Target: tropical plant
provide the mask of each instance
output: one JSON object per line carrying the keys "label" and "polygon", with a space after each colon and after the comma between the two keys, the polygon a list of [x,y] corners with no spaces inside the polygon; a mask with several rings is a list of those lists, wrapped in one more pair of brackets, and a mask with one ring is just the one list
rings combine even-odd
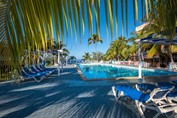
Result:
{"label": "tropical plant", "polygon": [[137,39],[133,37],[132,37],[128,39],[129,48],[128,49],[129,57],[133,56],[137,53],[138,49],[138,45],[135,40]]}
{"label": "tropical plant", "polygon": [[[90,46],[92,44],[96,45],[95,46],[95,51],[98,52],[97,48],[98,44],[98,43],[102,43],[103,42],[101,38],[98,34],[93,34],[92,37],[91,36],[88,40],[88,45]],[[98,57],[97,56],[97,58],[98,58]],[[97,60],[98,62],[98,59]]]}
{"label": "tropical plant", "polygon": [[168,36],[169,39],[172,40],[176,34],[176,26],[177,18],[176,20],[177,14],[176,15],[177,11],[176,5],[177,7],[177,1],[174,0],[170,1],[160,0],[162,1],[151,1],[151,8],[149,14],[149,18],[144,18],[150,23],[148,24],[152,26],[148,28],[150,29],[149,30],[155,31],[155,33],[160,34],[167,36]]}
{"label": "tropical plant", "polygon": [[104,60],[111,60],[115,59],[115,54],[111,52],[113,52],[115,51],[111,48],[109,48],[104,56]]}
{"label": "tropical plant", "polygon": [[92,37],[91,36],[88,40],[88,44],[90,47],[91,44],[95,44],[95,48],[97,45],[97,43],[102,43],[103,42],[101,38],[98,34],[93,34]]}
{"label": "tropical plant", "polygon": [[[56,56],[58,55],[58,50],[62,50],[62,52],[60,52],[60,60],[65,60],[62,62],[66,61],[66,57],[69,56],[69,50],[67,49],[65,43],[64,45],[62,41],[58,42],[54,39],[48,39],[47,46],[48,46],[47,51],[48,49],[47,53],[53,53],[53,63],[55,63]],[[45,57],[46,53],[44,52],[43,57],[45,60],[46,56]],[[49,60],[48,58],[46,61]]]}
{"label": "tropical plant", "polygon": [[89,45],[93,44],[95,45],[95,49],[97,52],[97,49],[98,43],[102,43],[103,42],[101,38],[98,34],[93,34],[92,37],[91,36],[88,40],[88,45],[91,46]]}
{"label": "tropical plant", "polygon": [[72,60],[76,60],[77,58],[74,56],[70,56],[68,60],[68,61]]}
{"label": "tropical plant", "polygon": [[45,63],[46,65],[50,65],[54,64],[54,58],[52,57],[54,57],[52,53],[47,53],[45,59]]}
{"label": "tropical plant", "polygon": [[98,62],[102,60],[103,60],[104,54],[101,52],[92,52],[92,60],[97,60]]}
{"label": "tropical plant", "polygon": [[85,61],[90,61],[91,59],[91,54],[88,52],[84,52],[86,53],[82,56]]}
{"label": "tropical plant", "polygon": [[113,41],[112,42],[110,45],[110,46],[105,55],[106,60],[113,59],[119,60],[123,60],[123,59],[127,58],[127,57],[125,53],[126,53],[128,52],[124,51],[128,49],[124,49],[128,47],[127,43],[127,39],[126,41],[125,37],[121,37],[123,36],[120,37],[117,39]]}
{"label": "tropical plant", "polygon": [[[155,38],[156,37],[159,38],[161,37],[166,38],[170,40],[173,40],[176,35],[176,31],[177,21],[176,16],[177,18],[177,9],[175,6],[177,5],[177,1],[168,1],[163,0],[159,1],[155,1],[152,3],[151,4],[151,9],[149,13],[149,17],[148,19],[146,18],[142,19],[147,22],[148,22],[148,25],[144,27],[139,37],[144,37],[145,35],[149,35],[156,34]],[[151,58],[156,54],[160,55],[164,55],[163,52],[167,53],[165,55],[167,55],[170,57],[170,61],[173,63],[174,62],[173,59],[170,46],[168,46],[168,45],[164,47],[163,45],[159,46],[155,45],[152,46],[151,44],[151,48],[149,52],[148,53],[148,57],[151,57]],[[166,51],[162,51],[161,49],[166,50]]]}
{"label": "tropical plant", "polygon": [[[151,22],[143,28],[141,32],[137,32],[136,35],[137,33],[136,37],[139,38],[147,37],[148,36],[156,38],[160,38],[164,37],[165,38],[169,38],[170,40],[170,36],[173,34],[167,34],[170,33],[163,29],[163,28],[159,21],[153,21],[153,23]],[[171,52],[172,50],[171,51],[172,44],[171,46],[167,45],[161,45],[161,46],[154,44],[143,44],[142,46],[143,52],[148,52],[147,55],[148,58],[153,58],[154,55],[164,56],[164,55],[169,57],[166,58],[170,57],[170,60],[173,64],[174,60],[173,62],[173,57]],[[173,48],[174,50],[174,45]]]}
{"label": "tropical plant", "polygon": [[62,50],[62,54],[61,52],[60,56],[64,56],[65,57],[69,56],[69,51],[66,47],[66,45],[61,42],[62,41],[58,42],[54,41],[54,50]]}

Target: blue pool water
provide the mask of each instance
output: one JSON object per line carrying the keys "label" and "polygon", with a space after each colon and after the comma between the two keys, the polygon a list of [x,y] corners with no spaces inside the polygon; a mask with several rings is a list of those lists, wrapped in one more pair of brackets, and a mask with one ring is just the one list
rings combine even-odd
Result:
{"label": "blue pool water", "polygon": [[[138,75],[138,68],[133,67],[117,66],[116,67],[109,65],[78,65],[78,66],[82,72],[84,76],[88,79],[101,78],[111,78],[128,77],[137,77]],[[172,75],[177,74],[177,72],[166,71],[162,70],[148,69],[143,69],[142,71],[142,75],[145,76],[155,76]]]}

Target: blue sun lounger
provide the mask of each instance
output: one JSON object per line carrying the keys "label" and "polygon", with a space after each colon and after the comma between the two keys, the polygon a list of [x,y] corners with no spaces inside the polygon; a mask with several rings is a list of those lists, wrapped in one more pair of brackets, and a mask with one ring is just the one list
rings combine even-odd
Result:
{"label": "blue sun lounger", "polygon": [[177,90],[177,84],[176,83],[166,82],[159,82],[155,84],[158,86],[174,86],[175,87],[174,90]]}
{"label": "blue sun lounger", "polygon": [[[173,110],[173,114],[170,116],[169,117],[171,118],[174,114],[175,116],[177,112],[175,108],[174,110],[173,107],[174,109],[176,105],[177,107],[177,90],[176,92],[177,88],[177,85],[175,83],[165,82],[158,82],[160,83],[156,83],[156,85],[145,83],[140,84],[136,84],[137,91],[138,90],[145,92],[150,92],[150,91],[154,89],[152,88],[163,87],[167,87],[174,86],[174,89],[170,91],[170,92],[163,96],[164,97],[160,99],[162,99],[161,104],[169,106],[169,105],[170,103],[170,107],[168,109],[168,110],[172,111]],[[165,109],[167,110],[167,108]]]}
{"label": "blue sun lounger", "polygon": [[47,68],[43,65],[39,65],[38,67],[42,69],[44,69],[50,71],[54,71],[56,69],[52,68]]}
{"label": "blue sun lounger", "polygon": [[26,79],[31,79],[31,78],[35,80],[36,82],[40,82],[41,81],[48,76],[47,75],[46,73],[33,73],[29,71],[31,70],[27,70],[27,67],[26,69],[22,68],[22,77]]}
{"label": "blue sun lounger", "polygon": [[136,89],[145,93],[146,93],[153,91],[156,87],[157,89],[157,86],[152,84],[146,83],[142,83],[144,84],[137,84],[135,85]]}
{"label": "blue sun lounger", "polygon": [[177,80],[175,80],[171,81],[175,84],[177,84]]}
{"label": "blue sun lounger", "polygon": [[161,114],[166,113],[172,111],[177,108],[177,106],[176,106],[172,104],[165,104],[161,105],[161,101],[163,101],[164,96],[168,94],[174,87],[173,86],[168,88],[168,87],[157,88],[153,89],[154,90],[148,93],[145,93],[141,91],[137,90],[137,89],[127,85],[116,85],[118,86],[113,86],[112,89],[114,95],[116,99],[117,100],[118,100],[123,97],[129,98],[135,101],[135,103],[138,109],[141,116],[144,117],[144,109],[149,109],[154,110],[158,113],[153,117],[156,118]]}
{"label": "blue sun lounger", "polygon": [[55,69],[51,68],[52,69],[48,68],[43,68],[43,69],[38,66],[40,65],[35,65],[35,68],[40,71],[47,71],[51,72],[51,73],[55,71]]}
{"label": "blue sun lounger", "polygon": [[49,75],[53,72],[46,70],[38,70],[33,66],[30,67],[30,68],[32,72],[39,73],[46,73],[44,74]]}
{"label": "blue sun lounger", "polygon": [[156,83],[156,85],[151,84],[147,83],[137,84],[135,85],[137,90],[142,91],[146,93],[146,92],[150,92],[154,89],[160,86],[161,88],[162,86],[165,87],[174,86],[174,88],[171,92],[166,95],[166,100],[171,103],[176,102],[177,104],[177,90],[176,92],[177,88],[177,84],[168,82],[158,82],[160,83]]}

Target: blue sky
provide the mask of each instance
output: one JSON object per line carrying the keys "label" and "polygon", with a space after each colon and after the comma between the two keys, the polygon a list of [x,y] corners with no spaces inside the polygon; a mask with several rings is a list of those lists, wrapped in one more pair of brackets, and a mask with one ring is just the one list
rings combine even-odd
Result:
{"label": "blue sky", "polygon": [[[70,56],[74,56],[78,59],[81,59],[85,52],[90,52],[90,53],[95,51],[95,46],[93,45],[88,46],[88,38],[92,36],[91,35],[88,31],[87,28],[88,28],[88,24],[85,24],[86,30],[84,34],[81,38],[76,39],[76,36],[71,36],[69,35],[67,38],[65,34],[65,39],[64,41],[67,46],[67,50],[68,48],[70,52]],[[107,37],[106,33],[106,20],[105,13],[104,4],[103,0],[101,0],[100,9],[101,9],[100,26],[100,34],[103,41],[103,43],[98,46],[98,50],[101,52],[105,53],[109,47],[110,44],[113,39],[114,41],[117,37],[116,36],[115,28],[114,31],[114,35],[111,39],[111,37],[110,29]],[[134,25],[133,9],[132,6],[133,6],[131,2],[133,0],[129,0],[128,15],[129,18],[128,23],[128,34],[127,36],[126,30],[126,26],[124,26],[124,32],[123,36],[124,36],[127,38],[131,37],[131,32],[135,31],[136,26],[138,26],[141,24],[138,20],[136,23],[136,25]],[[119,29],[118,36],[120,36],[122,35],[121,18],[120,16],[119,17]],[[121,10],[120,3],[119,4],[119,15],[122,15],[121,14]],[[139,10],[139,19],[141,16],[141,10]],[[96,33],[96,29],[94,27],[93,29],[93,33]],[[125,24],[126,20],[124,17],[124,22]],[[139,9],[141,9],[141,6],[139,6]],[[92,25],[95,26],[95,23]],[[70,34],[70,30],[69,33]]]}

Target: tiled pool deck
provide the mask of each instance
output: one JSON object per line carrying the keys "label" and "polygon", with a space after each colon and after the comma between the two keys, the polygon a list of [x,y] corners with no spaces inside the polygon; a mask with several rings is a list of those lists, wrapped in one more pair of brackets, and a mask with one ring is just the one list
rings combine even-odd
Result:
{"label": "tiled pool deck", "polygon": [[[138,118],[137,114],[130,106],[120,103],[116,102],[111,90],[111,86],[125,82],[129,84],[129,81],[119,80],[121,81],[109,81],[105,80],[97,81],[83,81],[77,71],[73,66],[67,66],[59,77],[57,74],[57,71],[51,75],[48,79],[46,79],[39,83],[33,81],[29,82],[25,82],[20,84],[11,85],[13,84],[0,84],[0,117],[9,118],[21,118],[25,117],[32,118]],[[151,118],[152,113],[150,112],[146,116]]]}

